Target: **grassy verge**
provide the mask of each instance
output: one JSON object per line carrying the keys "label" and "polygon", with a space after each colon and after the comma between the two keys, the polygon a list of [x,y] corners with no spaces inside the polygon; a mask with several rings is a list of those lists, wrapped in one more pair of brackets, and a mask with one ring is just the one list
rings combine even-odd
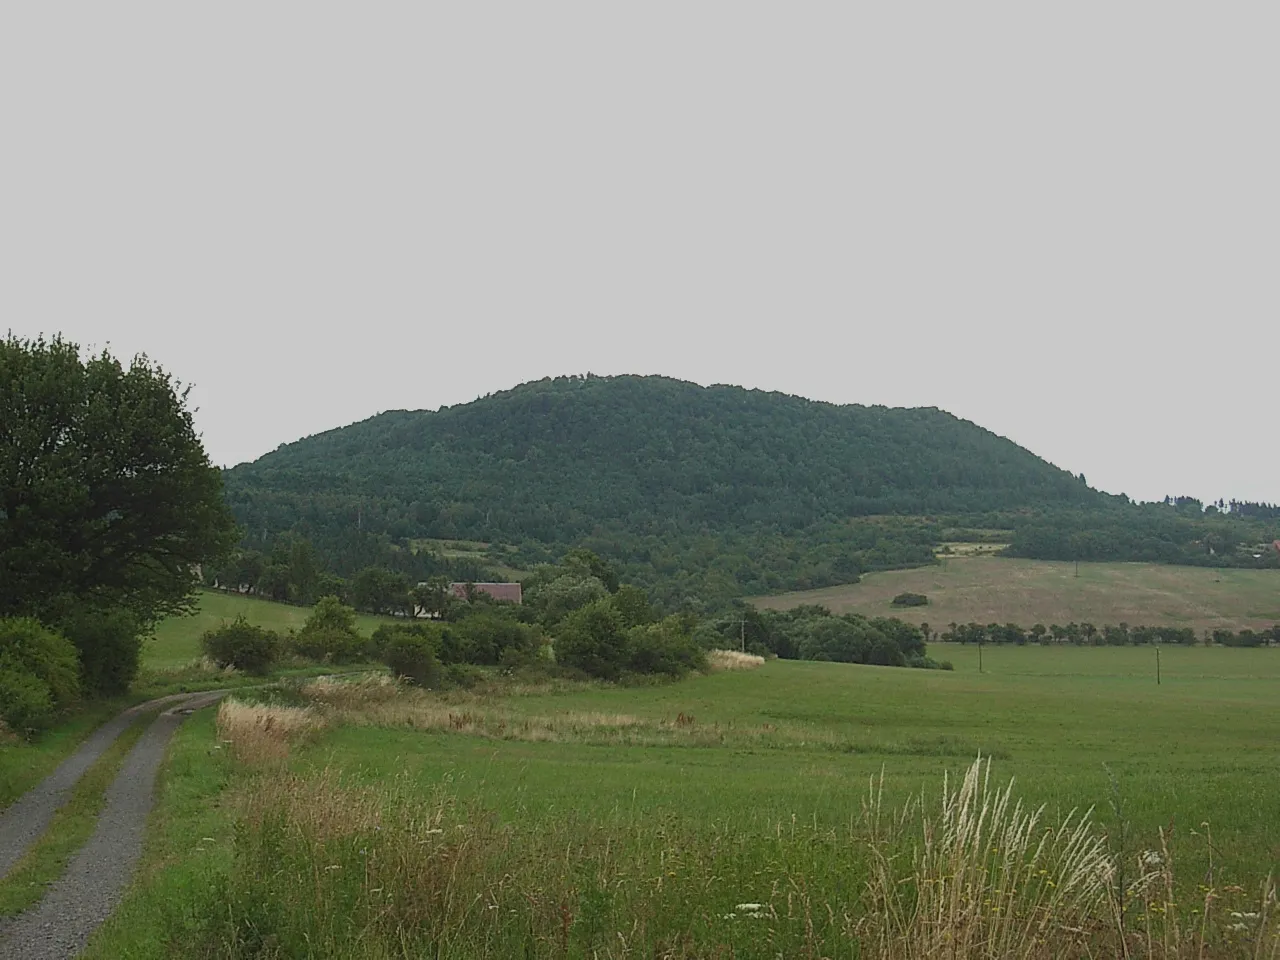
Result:
{"label": "grassy verge", "polygon": [[61,875],[68,861],[92,834],[105,799],[105,791],[115,778],[126,755],[143,733],[156,712],[150,712],[141,715],[103,754],[78,782],[67,803],[57,812],[44,833],[4,879],[0,879],[0,917],[16,915],[40,899],[46,886]]}
{"label": "grassy verge", "polygon": [[0,742],[0,810],[7,806],[46,777],[90,735],[96,728],[130,704],[130,700],[123,699],[89,703],[72,712],[58,726],[31,742]]}
{"label": "grassy verge", "polygon": [[213,709],[198,711],[179,728],[171,742],[161,774],[157,803],[150,820],[144,854],[137,878],[115,913],[96,933],[82,956],[86,960],[147,960],[194,955],[181,945],[199,932],[199,924],[192,920],[192,909],[214,879],[230,872],[232,818],[220,799],[232,776],[233,764],[214,736]]}

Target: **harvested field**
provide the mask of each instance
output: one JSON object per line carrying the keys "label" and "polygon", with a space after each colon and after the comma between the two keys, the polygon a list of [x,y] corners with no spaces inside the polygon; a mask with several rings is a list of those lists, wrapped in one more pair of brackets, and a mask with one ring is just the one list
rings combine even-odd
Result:
{"label": "harvested field", "polygon": [[[1280,571],[1232,570],[1131,563],[1080,563],[1078,577],[1073,563],[975,556],[950,558],[932,567],[868,574],[861,583],[759,598],[756,606],[782,610],[801,604],[822,604],[837,613],[856,612],[871,615],[890,615],[939,628],[950,622],[1012,622],[1024,625],[1081,622],[1188,626],[1198,630],[1264,628],[1280,621]],[[929,605],[915,608],[892,608],[891,599],[903,591],[928,595]]]}

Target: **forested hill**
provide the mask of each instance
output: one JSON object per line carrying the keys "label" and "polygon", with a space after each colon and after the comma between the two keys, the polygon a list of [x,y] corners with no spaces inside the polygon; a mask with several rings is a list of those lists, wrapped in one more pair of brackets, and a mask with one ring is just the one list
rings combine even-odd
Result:
{"label": "forested hill", "polygon": [[278,530],[302,522],[314,525],[355,524],[396,537],[434,537],[565,544],[606,528],[636,536],[696,530],[723,532],[763,528],[786,534],[840,518],[885,514],[968,514],[1041,506],[1088,506],[1104,499],[1081,481],[1004,438],[936,409],[840,406],[729,386],[709,387],[658,377],[627,376],[547,379],[436,412],[395,411],[290,444],[227,473],[228,496],[239,517],[252,528]]}

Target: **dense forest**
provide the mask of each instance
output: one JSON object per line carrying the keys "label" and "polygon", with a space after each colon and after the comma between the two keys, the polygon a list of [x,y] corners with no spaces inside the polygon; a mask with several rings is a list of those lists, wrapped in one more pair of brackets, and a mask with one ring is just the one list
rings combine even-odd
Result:
{"label": "dense forest", "polygon": [[715,605],[731,597],[856,581],[863,572],[934,562],[934,547],[950,539],[994,538],[1020,556],[1054,559],[1133,559],[1246,565],[1275,563],[1275,557],[1253,556],[1256,545],[1280,535],[1280,524],[1271,510],[1204,509],[1186,499],[1142,506],[1103,493],[1004,438],[939,410],[835,405],[725,385],[706,388],[662,377],[587,377],[546,379],[440,411],[394,411],[287,445],[225,473],[228,502],[246,532],[245,545],[268,555],[287,537],[306,537],[325,569],[346,577],[371,564],[402,570],[409,577],[456,573],[463,579],[495,574],[488,568],[448,569],[459,562],[419,548],[420,542],[457,539],[490,543],[493,566],[522,569],[557,558],[571,547],[586,547],[609,559],[667,608],[692,603]]}

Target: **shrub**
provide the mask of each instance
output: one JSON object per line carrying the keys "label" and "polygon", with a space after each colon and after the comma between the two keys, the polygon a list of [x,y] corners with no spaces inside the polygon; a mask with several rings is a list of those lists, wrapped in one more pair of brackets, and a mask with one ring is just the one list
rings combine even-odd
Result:
{"label": "shrub", "polygon": [[887,637],[880,637],[874,641],[868,654],[866,662],[873,665],[892,666],[906,666],[906,659],[902,651],[894,641]]}
{"label": "shrub", "polygon": [[31,673],[0,666],[0,723],[15,731],[25,731],[41,728],[51,720],[54,712],[54,704],[48,686]]}
{"label": "shrub", "polygon": [[453,661],[492,665],[500,662],[511,665],[529,662],[536,657],[541,645],[541,633],[537,628],[493,612],[481,612],[467,617],[454,625],[453,631],[459,641],[458,655]]}
{"label": "shrub", "polygon": [[600,599],[570,613],[559,631],[555,649],[557,662],[595,677],[616,680],[627,665],[628,639],[620,616],[608,599]]}
{"label": "shrub", "polygon": [[78,698],[81,690],[79,658],[75,646],[63,636],[32,618],[0,619],[0,723],[17,732],[31,731],[49,725],[58,709]]}
{"label": "shrub", "polygon": [[926,595],[908,592],[897,594],[891,601],[891,605],[897,607],[911,607],[928,605],[929,601]]}
{"label": "shrub", "polygon": [[694,670],[706,669],[707,655],[695,642],[678,618],[670,617],[656,624],[633,627],[628,633],[628,668],[635,672],[649,674],[662,674],[678,677]]}
{"label": "shrub", "polygon": [[82,685],[86,693],[103,696],[125,693],[137,675],[140,664],[142,645],[142,626],[134,615],[126,610],[81,610],[59,621],[59,629],[79,650]]}
{"label": "shrub", "polygon": [[380,627],[375,633],[373,638],[379,659],[389,667],[397,676],[409,680],[422,688],[431,688],[440,685],[441,672],[438,654],[440,628],[427,625],[398,625]]}
{"label": "shrub", "polygon": [[857,663],[865,663],[874,642],[880,635],[871,630],[866,623],[838,617],[830,617],[809,622],[799,642],[799,652],[802,659]]}
{"label": "shrub", "polygon": [[304,625],[303,630],[333,630],[352,633],[356,633],[356,613],[353,608],[344,604],[337,596],[322,596],[314,606]]}
{"label": "shrub", "polygon": [[201,639],[202,648],[208,657],[221,667],[230,667],[256,674],[265,674],[278,661],[281,651],[281,639],[275,632],[249,623],[243,616],[239,616],[231,623],[205,632]]}
{"label": "shrub", "polygon": [[454,663],[445,667],[443,671],[443,683],[447,686],[465,689],[471,689],[485,682],[488,678],[488,674],[478,666],[464,663]]}
{"label": "shrub", "polygon": [[292,640],[291,647],[298,654],[310,659],[338,664],[355,662],[366,656],[366,643],[356,630],[355,609],[343,604],[337,597],[327,596],[319,599],[303,627]]}
{"label": "shrub", "polygon": [[596,577],[570,573],[559,576],[546,585],[531,590],[528,599],[531,605],[541,613],[542,622],[549,627],[559,623],[573,612],[608,597],[608,593],[603,583]]}
{"label": "shrub", "polygon": [[304,629],[292,637],[289,645],[291,650],[298,655],[319,662],[326,662],[334,664],[348,664],[360,661],[366,657],[367,647],[366,640],[357,634],[331,629],[308,630]]}
{"label": "shrub", "polygon": [[76,699],[81,694],[80,668],[77,650],[67,638],[31,618],[0,619],[0,670],[5,670],[17,676],[28,675],[45,688],[52,707],[60,707]]}

